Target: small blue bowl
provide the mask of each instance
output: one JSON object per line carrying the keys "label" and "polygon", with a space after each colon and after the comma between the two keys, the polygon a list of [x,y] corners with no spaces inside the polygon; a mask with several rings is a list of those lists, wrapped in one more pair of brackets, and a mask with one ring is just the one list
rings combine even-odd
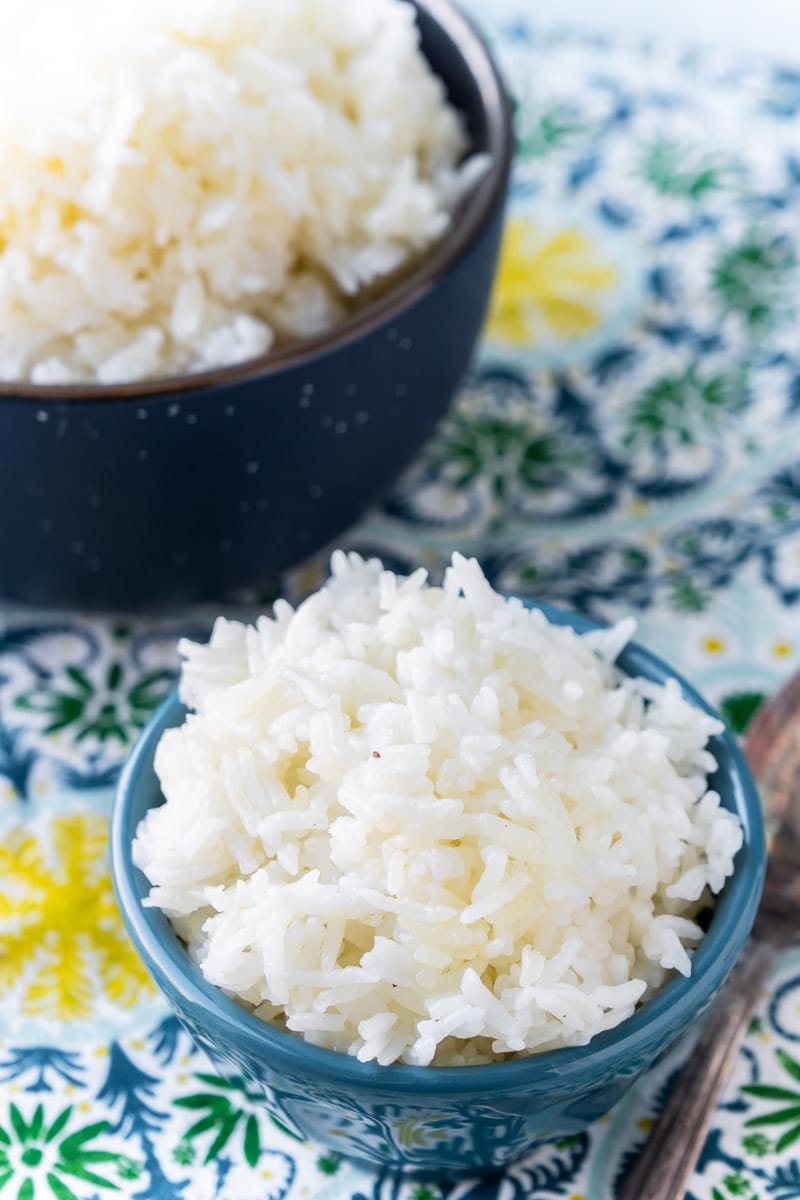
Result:
{"label": "small blue bowl", "polygon": [[[737,814],[745,832],[733,872],[715,906],[708,932],[694,956],[692,976],[675,978],[620,1026],[593,1039],[587,1047],[562,1049],[487,1066],[446,1068],[399,1066],[383,1067],[310,1045],[294,1035],[263,1023],[204,980],[162,912],[142,905],[150,885],[132,863],[131,845],[138,825],[148,810],[163,801],[153,764],[156,746],[164,730],[183,722],[186,711],[174,695],[154,715],[133,751],[120,780],[111,827],[111,865],[119,903],[131,935],[147,967],[196,1043],[223,1067],[243,1073],[263,1088],[265,1108],[300,1136],[331,1146],[346,1156],[419,1177],[452,1177],[500,1171],[544,1141],[577,1133],[604,1114],[704,1013],[735,963],[754,921],[762,887],[766,853],[761,807],[749,769],[732,734],[726,730],[709,742],[719,767],[712,781],[726,807]],[[631,643],[618,660],[628,674],[659,682],[675,677],[688,700],[704,713],[714,711],[686,681],[642,647]],[[555,624],[571,626],[580,633],[598,627],[586,618],[537,604]]]}

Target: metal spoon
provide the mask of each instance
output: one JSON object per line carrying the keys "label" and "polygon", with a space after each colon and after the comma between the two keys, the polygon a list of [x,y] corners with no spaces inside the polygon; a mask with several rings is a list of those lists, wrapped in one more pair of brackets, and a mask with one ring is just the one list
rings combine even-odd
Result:
{"label": "metal spoon", "polygon": [[767,817],[770,848],[764,893],[750,940],[718,996],[713,1012],[690,1058],[673,1087],[664,1108],[640,1156],[622,1186],[616,1200],[683,1200],[723,1088],[730,1074],[764,984],[783,949],[800,942],[800,673],[756,716],[746,741],[746,755],[758,782]]}

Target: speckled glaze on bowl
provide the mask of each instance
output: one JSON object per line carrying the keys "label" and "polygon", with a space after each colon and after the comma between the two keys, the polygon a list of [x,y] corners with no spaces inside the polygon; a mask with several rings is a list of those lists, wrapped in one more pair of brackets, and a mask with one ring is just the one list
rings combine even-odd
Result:
{"label": "speckled glaze on bowl", "polygon": [[357,518],[408,465],[445,410],[469,362],[485,313],[496,264],[513,144],[509,101],[491,56],[473,27],[447,0],[414,0],[424,53],[467,122],[474,149],[490,154],[491,168],[458,213],[452,230],[400,284],[326,336],[237,367],[134,385],[51,387],[0,385],[0,597],[43,605],[125,609],[217,600],[246,587],[256,587],[330,541]]}
{"label": "speckled glaze on bowl", "polygon": [[[735,962],[754,920],[763,881],[765,842],[760,804],[749,770],[733,736],[726,730],[709,745],[720,766],[713,781],[726,807],[738,814],[744,829],[744,846],[737,856],[734,874],[718,899],[707,935],[696,952],[690,979],[675,978],[621,1026],[595,1038],[588,1047],[564,1049],[493,1065],[465,1068],[381,1067],[309,1045],[293,1035],[264,1024],[205,981],[161,912],[141,904],[149,885],[131,861],[131,843],[139,822],[162,798],[153,766],[154,750],[163,730],[181,723],[186,711],[174,696],[155,714],[131,755],[120,782],[112,818],[111,859],[115,888],[129,931],[151,975],[199,1046],[223,1066],[246,1074],[263,1087],[266,1107],[287,1126],[352,1158],[418,1176],[451,1177],[496,1171],[528,1153],[543,1140],[574,1134],[608,1111],[639,1076],[655,1063],[703,1014]],[[659,682],[677,677],[686,697],[701,710],[713,711],[692,687],[642,647],[630,645],[618,661],[625,672]],[[542,605],[549,620],[585,631],[597,626],[584,618]]]}

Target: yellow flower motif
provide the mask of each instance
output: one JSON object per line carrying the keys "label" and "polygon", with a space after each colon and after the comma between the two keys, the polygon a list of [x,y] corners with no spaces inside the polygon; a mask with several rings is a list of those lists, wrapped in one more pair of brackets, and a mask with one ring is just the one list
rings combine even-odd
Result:
{"label": "yellow flower motif", "polygon": [[602,296],[618,283],[618,271],[603,256],[587,234],[569,225],[548,235],[530,221],[513,217],[507,224],[489,318],[488,333],[490,337],[517,345],[532,345],[553,335],[560,339],[574,339],[597,328],[602,319]]}
{"label": "yellow flower motif", "polygon": [[725,643],[723,639],[714,635],[710,635],[704,639],[702,645],[705,652],[711,655],[717,655],[725,652]]}
{"label": "yellow flower motif", "polygon": [[22,826],[12,829],[0,846],[0,995],[17,992],[24,1013],[62,1019],[85,1019],[93,1014],[97,993],[121,1007],[131,1007],[152,985],[125,932],[117,908],[107,868],[107,820],[96,815],[77,813],[53,818],[50,825],[50,852],[46,854],[36,837]]}
{"label": "yellow flower motif", "polygon": [[425,1120],[409,1120],[398,1123],[396,1137],[398,1145],[408,1148],[424,1147],[443,1139],[446,1135],[444,1131],[430,1128]]}

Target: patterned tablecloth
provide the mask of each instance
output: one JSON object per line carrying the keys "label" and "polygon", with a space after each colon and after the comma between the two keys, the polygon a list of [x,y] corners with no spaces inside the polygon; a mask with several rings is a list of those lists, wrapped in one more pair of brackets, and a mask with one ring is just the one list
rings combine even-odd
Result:
{"label": "patterned tablecloth", "polygon": [[[452,412],[388,503],[345,540],[403,570],[424,562],[436,573],[452,546],[477,553],[495,584],[610,618],[634,610],[643,641],[689,674],[741,731],[757,705],[800,661],[800,353],[797,325],[800,280],[800,72],[763,62],[585,38],[529,25],[525,0],[480,5],[518,101],[519,156],[500,276],[483,351]],[[128,621],[6,611],[0,621],[0,1192],[20,1200],[85,1200],[110,1193],[145,1200],[357,1200],[610,1200],[626,1163],[644,1137],[676,1063],[667,1063],[585,1136],[559,1142],[494,1181],[433,1187],[372,1176],[274,1126],[240,1081],[221,1078],[191,1043],[154,993],[121,927],[107,875],[106,830],[111,788],[132,739],[174,680],[176,636],[208,632],[210,613]],[[690,1190],[694,1200],[789,1200],[800,1195],[800,955],[788,955],[768,986]],[[316,584],[325,570],[322,559],[276,582],[275,590],[295,597]]]}

